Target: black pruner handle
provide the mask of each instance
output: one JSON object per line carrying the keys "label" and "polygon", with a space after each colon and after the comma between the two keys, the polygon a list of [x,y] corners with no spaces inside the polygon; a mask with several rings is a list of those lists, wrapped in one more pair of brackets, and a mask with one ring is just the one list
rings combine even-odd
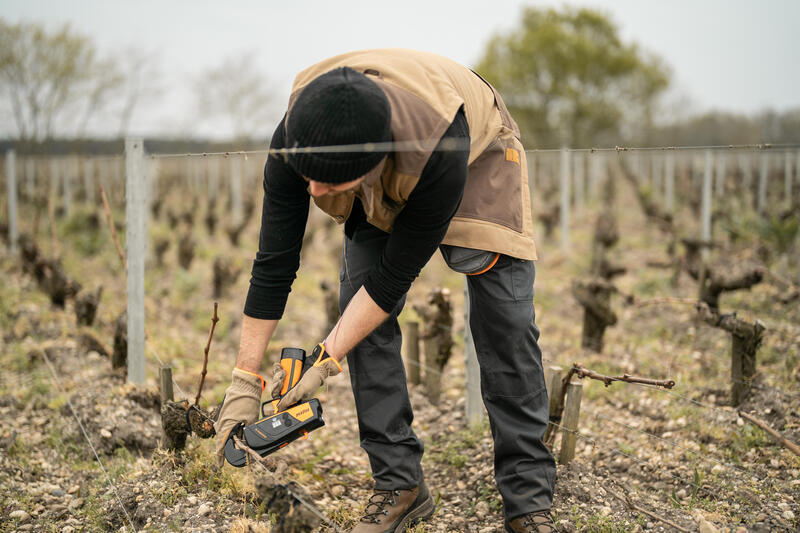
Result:
{"label": "black pruner handle", "polygon": [[233,437],[235,435],[242,439],[243,433],[244,423],[240,422],[229,431],[224,448],[224,455],[227,462],[233,466],[241,468],[247,464],[247,452],[236,447]]}

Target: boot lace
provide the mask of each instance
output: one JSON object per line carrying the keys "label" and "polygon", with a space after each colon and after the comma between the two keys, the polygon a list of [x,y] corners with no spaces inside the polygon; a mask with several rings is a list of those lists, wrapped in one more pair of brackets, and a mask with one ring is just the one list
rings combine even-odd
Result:
{"label": "boot lace", "polygon": [[538,533],[558,533],[550,517],[549,511],[539,511],[537,512],[531,513],[525,516],[522,525],[531,529],[530,531]]}
{"label": "boot lace", "polygon": [[388,510],[384,507],[397,505],[395,497],[398,493],[397,491],[387,490],[389,491],[376,491],[369,499],[365,509],[365,513],[361,520],[362,522],[371,523],[380,523],[380,517],[388,515]]}

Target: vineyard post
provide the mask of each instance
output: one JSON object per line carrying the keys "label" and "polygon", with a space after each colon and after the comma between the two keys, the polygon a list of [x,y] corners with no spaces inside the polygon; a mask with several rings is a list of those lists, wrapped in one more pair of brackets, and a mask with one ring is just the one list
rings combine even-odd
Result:
{"label": "vineyard post", "polygon": [[174,401],[172,374],[172,369],[168,366],[161,366],[159,369],[159,389],[161,405],[163,406],[168,402]]}
{"label": "vineyard post", "polygon": [[92,158],[88,157],[83,160],[83,169],[84,185],[86,192],[87,201],[91,206],[95,206],[96,201],[95,186],[95,162]]}
{"label": "vineyard post", "polygon": [[213,199],[216,198],[218,192],[219,174],[219,160],[217,156],[211,156],[206,159],[206,161],[208,180],[208,190],[209,198]]}
{"label": "vineyard post", "polygon": [[531,151],[526,151],[526,155],[528,166],[528,177],[529,189],[531,204],[531,210],[533,207],[534,191],[536,187],[537,171],[537,159],[535,152]]}
{"label": "vineyard post", "polygon": [[[711,209],[712,169],[712,154],[710,150],[705,150],[705,160],[702,190],[701,217],[701,239],[706,242],[711,241]],[[706,262],[708,258],[708,247],[704,246],[701,252],[703,261]]]}
{"label": "vineyard post", "polygon": [[760,163],[759,182],[758,191],[757,210],[759,215],[763,215],[766,207],[767,184],[768,180],[768,154],[762,151],[759,155],[760,157]]}
{"label": "vineyard post", "polygon": [[739,164],[742,170],[743,178],[743,187],[747,195],[751,198],[752,190],[752,165],[751,154],[747,152],[740,154],[739,160]]}
{"label": "vineyard post", "polygon": [[464,341],[465,345],[464,352],[465,356],[466,388],[465,413],[467,423],[471,425],[480,421],[483,416],[483,406],[481,394],[480,379],[480,370],[470,326],[470,303],[468,285],[468,281],[465,275],[464,286],[464,316],[465,328]]}
{"label": "vineyard post", "polygon": [[547,442],[551,434],[555,429],[554,423],[561,423],[559,418],[561,409],[560,406],[562,386],[562,377],[563,369],[559,366],[550,366],[549,371],[550,375],[548,395],[549,401],[549,420],[543,440],[543,442]]}
{"label": "vineyard post", "polygon": [[662,190],[663,162],[663,155],[654,152],[650,156],[651,160],[652,184],[652,190],[654,195],[658,195]]}
{"label": "vineyard post", "polygon": [[125,142],[126,176],[126,209],[127,283],[127,359],[128,381],[140,385],[145,383],[145,327],[144,286],[146,237],[145,233],[146,201],[146,184],[143,140],[139,138],[127,138]]}
{"label": "vineyard post", "polygon": [[231,204],[233,224],[237,225],[241,223],[243,214],[242,183],[242,171],[241,158],[237,155],[231,155],[230,160],[230,182]]}
{"label": "vineyard post", "polygon": [[69,157],[61,158],[61,177],[63,181],[63,200],[64,214],[68,219],[71,214],[72,208],[72,186],[73,158]]}
{"label": "vineyard post", "polygon": [[406,369],[409,382],[415,385],[419,385],[421,381],[421,373],[419,343],[419,323],[415,321],[410,321],[405,324],[405,330],[403,334],[403,344],[405,347],[407,364]]}
{"label": "vineyard post", "polygon": [[567,148],[563,147],[561,150],[560,165],[560,221],[562,250],[566,253],[569,249],[570,241],[569,235],[570,201],[570,169],[571,155]]}
{"label": "vineyard post", "polygon": [[787,151],[784,155],[785,155],[784,173],[784,194],[786,202],[790,207],[792,204],[792,168],[791,153]]}
{"label": "vineyard post", "polygon": [[585,184],[584,159],[583,154],[579,152],[575,152],[573,155],[573,163],[574,167],[573,174],[573,179],[575,186],[575,211],[578,213],[582,211],[584,206],[584,194]]}
{"label": "vineyard post", "polygon": [[6,172],[8,205],[8,235],[11,254],[15,254],[17,250],[18,229],[17,226],[17,198],[16,175],[16,154],[14,149],[8,149],[6,153]]}
{"label": "vineyard post", "polygon": [[582,383],[578,381],[567,384],[567,392],[563,423],[564,427],[562,434],[561,447],[559,458],[559,464],[568,464],[575,457],[575,449],[577,437],[582,391]]}
{"label": "vineyard post", "polygon": [[665,208],[667,212],[672,213],[674,210],[674,189],[675,167],[675,154],[671,152],[666,156],[665,169]]}
{"label": "vineyard post", "polygon": [[26,161],[26,183],[27,189],[26,191],[28,200],[32,202],[35,197],[35,184],[36,164],[36,160],[32,157],[28,157]]}
{"label": "vineyard post", "polygon": [[727,155],[723,152],[716,154],[716,163],[715,194],[717,198],[721,198],[724,193],[727,169],[726,168],[726,161]]}
{"label": "vineyard post", "polygon": [[53,201],[58,191],[59,185],[59,168],[58,159],[55,157],[51,157],[49,166],[50,168],[48,199],[48,202]]}

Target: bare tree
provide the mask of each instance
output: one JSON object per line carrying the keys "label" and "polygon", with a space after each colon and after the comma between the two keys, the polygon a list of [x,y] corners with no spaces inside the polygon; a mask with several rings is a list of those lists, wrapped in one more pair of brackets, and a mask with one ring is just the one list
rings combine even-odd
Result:
{"label": "bare tree", "polygon": [[140,104],[156,97],[162,93],[160,82],[161,76],[160,71],[153,59],[154,54],[149,54],[134,50],[128,50],[121,55],[119,63],[124,81],[119,106],[118,116],[119,120],[118,137],[123,138],[127,136],[136,107]]}
{"label": "bare tree", "polygon": [[26,23],[11,25],[0,19],[0,94],[6,99],[16,127],[16,138],[21,141],[37,141],[52,138],[58,128],[70,126],[73,134],[82,135],[90,120],[107,102],[109,97],[122,81],[113,63],[99,58],[91,41],[84,36],[74,33],[66,25],[54,33],[47,32],[41,25]]}
{"label": "bare tree", "polygon": [[272,122],[272,104],[274,96],[268,82],[255,65],[255,55],[251,53],[242,53],[237,56],[228,58],[220,65],[205,72],[199,77],[197,91],[198,105],[201,116],[209,120],[218,119],[228,121],[235,140],[243,140],[252,136],[266,124]]}

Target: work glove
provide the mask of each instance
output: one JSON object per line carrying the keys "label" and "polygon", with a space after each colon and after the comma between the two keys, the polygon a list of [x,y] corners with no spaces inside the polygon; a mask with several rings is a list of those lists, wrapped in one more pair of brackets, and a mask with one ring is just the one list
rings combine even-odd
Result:
{"label": "work glove", "polygon": [[326,351],[324,345],[321,343],[315,347],[312,357],[316,355],[316,360],[312,367],[307,370],[295,387],[290,390],[283,397],[277,405],[277,411],[283,411],[296,404],[311,399],[317,391],[324,383],[327,378],[339,374],[342,370],[341,365],[332,357]]}
{"label": "work glove", "polygon": [[214,426],[216,437],[215,441],[217,466],[221,467],[224,463],[224,448],[230,432],[239,422],[244,422],[246,426],[254,423],[259,417],[259,411],[261,403],[261,395],[267,383],[260,375],[234,367],[232,374],[232,382],[226,391],[224,399]]}

